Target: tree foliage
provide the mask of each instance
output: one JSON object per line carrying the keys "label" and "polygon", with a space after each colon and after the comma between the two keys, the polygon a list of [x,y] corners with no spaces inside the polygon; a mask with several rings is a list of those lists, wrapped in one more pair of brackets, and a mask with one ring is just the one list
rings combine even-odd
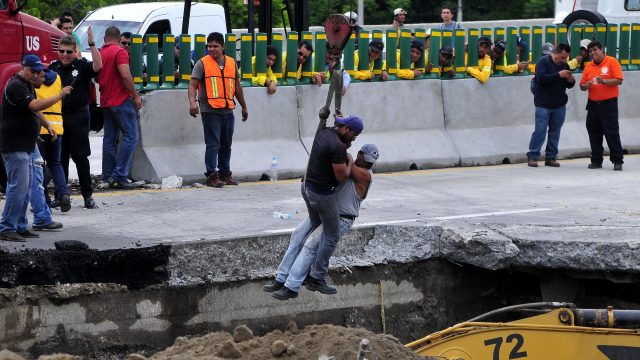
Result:
{"label": "tree foliage", "polygon": [[[472,0],[465,0],[463,12],[465,21],[480,20],[492,20],[553,17],[554,0],[526,0],[522,1],[502,0],[490,0],[486,1]],[[451,7],[456,11],[457,0],[446,1],[438,0],[364,0],[365,12],[364,16],[366,24],[390,24],[393,20],[393,9],[402,8],[408,12],[406,23],[424,23],[441,21],[440,14],[440,7],[445,4]],[[76,21],[83,18],[88,12],[104,6],[124,3],[139,2],[134,0],[29,0],[25,11],[34,16],[44,19],[51,19],[59,16],[62,11],[69,10],[73,12]],[[334,13],[344,13],[352,10],[357,12],[357,0],[309,0],[309,22],[311,26],[317,26],[322,24],[327,15]],[[233,28],[247,28],[248,9],[243,0],[229,0],[231,24]],[[272,0],[273,18],[273,27],[289,27],[288,20],[282,16],[284,0]],[[223,4],[223,0],[209,0],[204,2]],[[258,18],[256,13],[254,21],[257,27]]]}

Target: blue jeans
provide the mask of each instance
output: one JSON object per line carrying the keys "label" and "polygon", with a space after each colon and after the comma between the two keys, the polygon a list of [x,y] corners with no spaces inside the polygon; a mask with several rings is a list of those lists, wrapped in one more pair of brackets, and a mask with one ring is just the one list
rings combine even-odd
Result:
{"label": "blue jeans", "polygon": [[[103,155],[102,162],[102,180],[106,182],[126,182],[129,174],[134,151],[138,137],[137,112],[134,105],[133,100],[129,98],[119,106],[103,108],[104,120]],[[117,144],[118,135],[118,131],[123,132]]]}
{"label": "blue jeans", "polygon": [[[289,289],[298,293],[302,283],[309,272],[311,267],[316,259],[321,236],[317,235],[307,239],[307,238],[313,231],[310,226],[311,222],[308,217],[303,223],[298,226],[291,237],[289,246],[278,268],[276,275],[276,280],[284,284]],[[354,220],[344,218],[340,218],[339,231],[339,237],[341,237],[349,231],[353,224]],[[307,236],[302,237],[306,232]]]}
{"label": "blue jeans", "polygon": [[548,131],[545,160],[553,160],[557,158],[558,152],[558,147],[561,130],[565,119],[566,106],[555,109],[550,109],[539,107],[535,107],[535,129],[531,137],[527,157],[533,160],[537,160],[540,156],[541,147],[545,140],[545,136]]}
{"label": "blue jeans", "polygon": [[219,169],[219,174],[225,176],[230,175],[230,168],[231,148],[234,129],[234,113],[224,114],[209,112],[201,113],[203,125],[205,146],[206,144],[205,156],[206,176],[216,172],[216,168]]}
{"label": "blue jeans", "polygon": [[43,155],[47,167],[51,173],[51,177],[55,186],[55,196],[57,200],[63,195],[69,195],[66,178],[61,162],[61,152],[62,136],[57,136],[56,140],[52,142],[52,137],[49,135],[41,135],[42,141],[39,145],[41,151],[41,155]]}
{"label": "blue jeans", "polygon": [[52,214],[50,209],[46,202],[43,184],[44,176],[44,162],[37,146],[31,154],[32,168],[32,181],[30,191],[30,201],[34,216],[33,226],[45,226],[52,222],[51,214]]}
{"label": "blue jeans", "polygon": [[28,226],[27,213],[29,202],[29,196],[33,173],[32,168],[31,154],[27,152],[2,152],[2,157],[4,162],[8,180],[7,181],[5,205],[0,222],[0,233],[15,232],[17,231],[22,232],[26,231]]}

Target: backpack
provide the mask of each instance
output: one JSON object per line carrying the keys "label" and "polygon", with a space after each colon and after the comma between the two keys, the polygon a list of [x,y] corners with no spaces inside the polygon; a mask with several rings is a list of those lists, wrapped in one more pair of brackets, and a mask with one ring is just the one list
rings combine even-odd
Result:
{"label": "backpack", "polygon": [[535,95],[535,94],[537,87],[538,84],[537,83],[535,75],[534,77],[532,77],[530,85],[530,90],[533,95]]}

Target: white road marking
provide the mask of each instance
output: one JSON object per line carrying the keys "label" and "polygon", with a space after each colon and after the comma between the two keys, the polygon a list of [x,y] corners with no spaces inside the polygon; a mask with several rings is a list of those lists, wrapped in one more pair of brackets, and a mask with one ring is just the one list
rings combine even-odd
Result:
{"label": "white road marking", "polygon": [[553,210],[549,208],[537,208],[535,209],[528,209],[508,211],[496,212],[481,213],[462,215],[451,216],[437,217],[433,219],[438,220],[444,220],[459,219],[466,218],[481,217],[501,215],[505,215],[537,212]]}
{"label": "white road marking", "polygon": [[[405,223],[429,220],[448,220],[468,218],[482,217],[517,214],[537,212],[548,211],[553,210],[549,208],[538,208],[534,209],[527,209],[507,211],[495,212],[479,213],[460,215],[429,218],[419,218],[395,220],[364,223],[353,225],[357,228],[380,225],[388,225]],[[264,233],[273,234],[279,234],[292,232],[296,228],[289,228],[287,229],[265,230]]]}

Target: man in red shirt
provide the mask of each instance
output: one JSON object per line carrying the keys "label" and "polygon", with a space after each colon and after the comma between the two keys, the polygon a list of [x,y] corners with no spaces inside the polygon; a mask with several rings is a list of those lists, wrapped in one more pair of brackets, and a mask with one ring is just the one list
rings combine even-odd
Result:
{"label": "man in red shirt", "polygon": [[[109,182],[111,188],[129,188],[128,176],[138,136],[137,119],[137,112],[142,106],[141,99],[134,85],[129,66],[129,56],[126,50],[120,47],[120,30],[114,26],[110,26],[105,30],[104,45],[101,50],[102,68],[98,78],[100,87],[100,103],[104,116],[104,129],[102,171],[102,182]],[[118,131],[122,132],[122,137],[117,145]]]}
{"label": "man in red shirt", "polygon": [[592,61],[585,66],[580,85],[581,91],[588,91],[588,95],[586,127],[588,131],[591,149],[591,162],[587,168],[596,169],[602,168],[603,156],[602,136],[606,139],[610,152],[610,159],[614,166],[614,170],[621,171],[623,162],[623,152],[620,139],[618,115],[618,105],[619,87],[624,79],[620,64],[615,58],[604,54],[602,43],[592,40],[587,49]]}

